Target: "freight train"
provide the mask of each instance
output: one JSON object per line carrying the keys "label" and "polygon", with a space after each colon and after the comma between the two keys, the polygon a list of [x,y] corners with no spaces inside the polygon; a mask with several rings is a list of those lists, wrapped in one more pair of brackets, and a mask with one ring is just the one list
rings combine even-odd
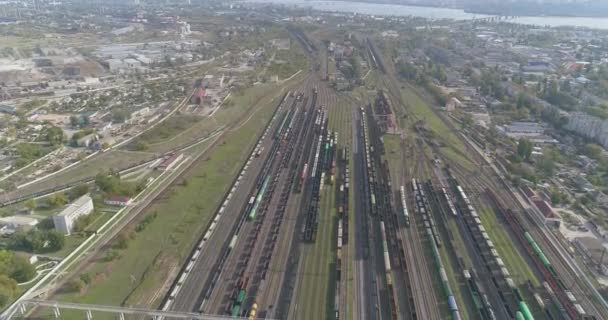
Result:
{"label": "freight train", "polygon": [[509,273],[500,257],[484,227],[481,222],[477,213],[463,188],[457,184],[456,188],[461,199],[464,203],[468,211],[474,219],[478,229],[481,233],[485,241],[491,249],[494,259],[506,281],[511,289],[513,291],[518,302],[518,309],[515,313],[515,317],[522,317],[526,320],[533,320],[534,318],[529,309],[527,304],[522,297],[511,278]]}
{"label": "freight train", "polygon": [[401,204],[403,212],[403,215],[405,220],[406,226],[409,226],[410,222],[408,208],[407,210],[406,196],[406,192],[404,186],[401,186],[400,189],[400,194]]}
{"label": "freight train", "polygon": [[570,319],[577,319],[586,317],[587,313],[576,301],[572,301],[568,295],[569,289],[563,282],[544,252],[532,236],[522,225],[512,210],[503,207],[496,196],[493,191],[488,189],[486,192],[497,206],[507,222],[522,244],[528,251],[534,262],[543,276],[547,284],[547,287],[551,289],[550,294],[554,303],[560,311]]}
{"label": "freight train", "polygon": [[439,235],[429,211],[428,210],[428,204],[423,189],[423,185],[419,183],[416,179],[412,179],[412,187],[414,191],[416,202],[417,212],[422,215],[424,224],[425,226],[426,234],[430,242],[433,256],[441,281],[444,292],[447,298],[449,309],[452,315],[452,319],[457,320],[461,319],[460,312],[453,293],[441,258],[438,249],[441,245],[441,241]]}

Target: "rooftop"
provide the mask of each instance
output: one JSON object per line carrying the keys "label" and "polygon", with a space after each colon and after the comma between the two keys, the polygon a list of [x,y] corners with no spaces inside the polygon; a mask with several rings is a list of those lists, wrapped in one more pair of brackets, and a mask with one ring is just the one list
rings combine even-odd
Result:
{"label": "rooftop", "polygon": [[9,217],[4,217],[0,218],[0,225],[9,225],[28,226],[34,226],[38,223],[38,219],[32,218],[33,217],[21,216],[7,216]]}
{"label": "rooftop", "polygon": [[71,215],[77,210],[87,203],[88,201],[92,201],[91,197],[87,194],[85,194],[73,202],[67,205],[66,206],[57,216],[67,216]]}

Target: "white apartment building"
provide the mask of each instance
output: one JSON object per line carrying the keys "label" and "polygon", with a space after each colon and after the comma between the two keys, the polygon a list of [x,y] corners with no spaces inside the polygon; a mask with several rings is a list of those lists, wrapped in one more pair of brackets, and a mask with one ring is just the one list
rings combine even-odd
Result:
{"label": "white apartment building", "polygon": [[54,226],[57,230],[69,235],[73,228],[73,224],[78,217],[87,215],[91,213],[94,208],[93,204],[92,199],[88,194],[82,196],[73,202],[69,204],[58,214],[53,217]]}
{"label": "white apartment building", "polygon": [[566,128],[594,141],[606,148],[608,148],[608,121],[600,119],[600,118],[580,112],[575,112],[570,114],[569,120]]}

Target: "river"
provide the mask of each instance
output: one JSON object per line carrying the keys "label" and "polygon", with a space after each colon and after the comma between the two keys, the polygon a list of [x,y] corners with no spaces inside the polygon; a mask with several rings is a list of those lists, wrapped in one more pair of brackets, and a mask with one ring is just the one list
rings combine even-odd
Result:
{"label": "river", "polygon": [[[469,13],[459,9],[400,5],[342,1],[322,1],[290,0],[246,0],[246,2],[266,3],[270,3],[299,6],[300,7],[310,7],[316,10],[335,12],[346,12],[364,14],[370,15],[411,16],[421,17],[429,19],[443,19],[466,20],[480,18],[491,17],[488,15]],[[574,17],[559,17],[540,16],[536,17],[519,17],[509,20],[516,23],[555,27],[559,26],[580,27],[599,29],[608,29],[608,18]]]}

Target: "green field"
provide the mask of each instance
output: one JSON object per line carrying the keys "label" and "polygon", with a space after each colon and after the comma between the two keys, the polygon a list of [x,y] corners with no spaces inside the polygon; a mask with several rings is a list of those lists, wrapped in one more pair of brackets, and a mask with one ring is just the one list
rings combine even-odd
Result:
{"label": "green field", "polygon": [[335,273],[336,251],[336,227],[337,220],[334,203],[335,203],[335,194],[333,186],[325,185],[325,191],[321,192],[321,201],[319,213],[319,224],[315,244],[305,244],[302,249],[300,258],[303,264],[301,285],[299,295],[299,300],[293,303],[297,303],[295,319],[330,319],[334,317],[334,301],[336,277]]}
{"label": "green field", "polygon": [[457,163],[469,172],[476,171],[476,167],[474,163],[470,161],[467,157],[450,147],[442,147],[439,149],[441,154],[445,159],[447,161]]}
{"label": "green field", "polygon": [[194,115],[177,112],[177,113],[158,125],[141,135],[136,141],[152,145],[171,139],[188,130],[196,124],[204,119],[200,116]]}
{"label": "green field", "polygon": [[350,102],[343,98],[338,98],[337,104],[328,107],[328,127],[331,132],[338,132],[338,143],[340,147],[350,146],[352,141],[352,131],[353,103]]}
{"label": "green field", "polygon": [[431,106],[420,97],[416,91],[409,86],[405,86],[401,91],[402,98],[406,104],[406,108],[409,113],[414,116],[415,120],[423,120],[426,124],[427,128],[435,133],[435,139],[441,141],[444,145],[449,146],[460,152],[465,152],[465,147],[463,143],[440,118],[436,115]]}
{"label": "green field", "polygon": [[398,169],[403,167],[405,159],[401,159],[401,140],[399,136],[393,135],[384,135],[383,138],[385,153],[385,158],[389,164],[389,168],[391,175],[391,179],[400,187],[403,183],[401,175]]}
{"label": "green field", "polygon": [[303,54],[302,49],[294,42],[289,50],[277,50],[276,52],[275,61],[271,63],[266,72],[269,75],[277,75],[281,80],[289,77],[295,73],[300,70],[305,70],[307,67],[307,56]]}
{"label": "green field", "polygon": [[510,272],[512,277],[516,284],[523,285],[529,280],[536,286],[540,286],[540,282],[525,260],[513,244],[513,240],[504,228],[506,227],[497,221],[497,213],[493,210],[484,206],[485,207],[480,207],[479,214],[481,220],[488,234],[495,246],[499,254],[502,258],[507,268]]}
{"label": "green field", "polygon": [[518,287],[529,307],[532,313],[538,317],[542,316],[543,312],[537,304],[529,290],[527,284],[529,280],[535,288],[540,288],[540,282],[522,255],[517,249],[513,242],[513,238],[510,237],[504,226],[497,221],[497,212],[488,207],[483,206],[478,212],[488,234],[495,246],[497,250],[512,278]]}

